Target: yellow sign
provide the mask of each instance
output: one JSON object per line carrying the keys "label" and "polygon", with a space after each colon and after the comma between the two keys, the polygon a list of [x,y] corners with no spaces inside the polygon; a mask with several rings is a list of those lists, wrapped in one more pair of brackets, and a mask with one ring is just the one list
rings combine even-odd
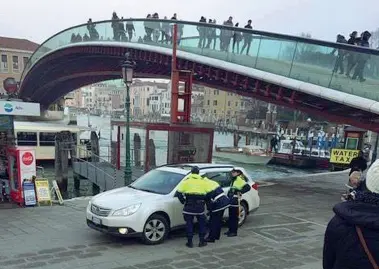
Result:
{"label": "yellow sign", "polygon": [[330,163],[343,164],[349,164],[353,158],[358,157],[359,151],[360,150],[356,150],[338,149],[332,149],[330,159]]}
{"label": "yellow sign", "polygon": [[50,190],[49,184],[48,180],[44,179],[39,179],[35,181],[36,190],[37,194],[37,200],[39,205],[40,203],[41,202],[46,202],[50,203],[50,205],[52,204]]}

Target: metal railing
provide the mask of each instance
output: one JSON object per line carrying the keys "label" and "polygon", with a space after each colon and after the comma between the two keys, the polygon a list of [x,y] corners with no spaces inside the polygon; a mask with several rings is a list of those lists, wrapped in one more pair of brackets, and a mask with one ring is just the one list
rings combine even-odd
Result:
{"label": "metal railing", "polygon": [[[123,182],[124,174],[124,169],[117,169],[116,165],[113,164],[107,160],[107,159],[97,155],[90,151],[85,149],[81,149],[77,155],[82,157],[73,157],[72,165],[73,167],[73,171],[79,175],[87,179],[98,186],[102,192],[104,191],[124,186]],[[133,174],[131,179],[135,180],[140,176]]]}
{"label": "metal railing", "polygon": [[[123,23],[128,22],[134,24],[135,34],[130,38],[123,38],[120,33],[111,28],[115,21],[108,20],[75,26],[62,31],[53,36],[46,41],[37,49],[28,62],[22,75],[20,94],[23,95],[24,82],[28,92],[33,87],[27,83],[28,79],[27,73],[32,70],[37,62],[51,52],[69,45],[96,44],[100,42],[115,42],[145,44],[151,46],[169,48],[173,47],[171,41],[172,31],[170,27],[164,29],[163,25],[177,23],[179,30],[179,39],[178,50],[185,52],[212,58],[248,67],[337,90],[343,92],[379,101],[379,95],[376,90],[379,85],[379,51],[368,48],[287,35],[214,24],[182,21],[143,19],[125,19],[116,21],[116,23]],[[360,83],[339,74],[341,63],[349,68],[351,59],[355,59],[357,73],[354,77],[358,77],[361,81]],[[91,35],[90,29],[95,29],[98,38],[72,40],[73,37]],[[235,36],[239,36],[237,47],[236,53],[233,45]],[[361,76],[364,68],[366,79]],[[238,47],[238,43],[241,47],[242,54]]]}
{"label": "metal railing", "polygon": [[98,186],[102,192],[108,190],[115,188],[117,185],[117,176],[109,174],[106,170],[106,167],[102,167],[97,163],[93,163],[86,160],[74,157],[72,164],[74,173],[76,173],[82,177],[87,179]]}

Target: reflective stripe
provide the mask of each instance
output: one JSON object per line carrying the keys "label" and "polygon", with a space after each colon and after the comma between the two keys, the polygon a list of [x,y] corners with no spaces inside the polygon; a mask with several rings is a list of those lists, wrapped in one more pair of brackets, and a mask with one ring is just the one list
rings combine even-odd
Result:
{"label": "reflective stripe", "polygon": [[216,210],[212,210],[212,212],[217,212],[221,210],[223,210],[229,207],[229,205],[227,205],[221,208]]}
{"label": "reflective stripe", "polygon": [[239,207],[239,205],[232,205],[234,204],[230,205],[230,207]]}
{"label": "reflective stripe", "polygon": [[200,213],[198,213],[188,212],[183,210],[183,214],[192,215],[201,215],[205,214],[205,211]]}
{"label": "reflective stripe", "polygon": [[222,193],[218,195],[213,199],[211,200],[214,202],[218,200],[218,199],[224,196],[227,196],[223,193]]}

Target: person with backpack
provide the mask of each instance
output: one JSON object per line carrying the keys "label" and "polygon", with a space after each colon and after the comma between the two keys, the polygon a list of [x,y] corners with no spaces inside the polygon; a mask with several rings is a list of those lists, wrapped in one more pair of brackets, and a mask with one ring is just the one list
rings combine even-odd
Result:
{"label": "person with backpack", "polygon": [[366,187],[356,190],[353,197],[345,202],[337,204],[333,209],[335,216],[330,220],[325,233],[323,255],[323,269],[378,269],[379,255],[379,159],[372,164],[367,173],[364,183]]}

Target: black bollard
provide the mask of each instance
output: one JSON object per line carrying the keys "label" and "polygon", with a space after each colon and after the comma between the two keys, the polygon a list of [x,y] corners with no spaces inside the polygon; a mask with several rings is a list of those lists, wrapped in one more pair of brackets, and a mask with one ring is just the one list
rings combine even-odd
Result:
{"label": "black bollard", "polygon": [[156,167],[156,151],[155,144],[153,139],[149,139],[149,161],[150,167]]}
{"label": "black bollard", "polygon": [[141,139],[139,134],[135,132],[133,141],[134,143],[134,164],[136,167],[140,167],[141,165]]}
{"label": "black bollard", "polygon": [[99,186],[93,183],[92,184],[92,194],[95,195],[99,194],[100,193],[100,189]]}
{"label": "black bollard", "polygon": [[80,195],[80,176],[78,174],[74,173],[73,175],[74,181],[74,193],[76,197],[79,197]]}

